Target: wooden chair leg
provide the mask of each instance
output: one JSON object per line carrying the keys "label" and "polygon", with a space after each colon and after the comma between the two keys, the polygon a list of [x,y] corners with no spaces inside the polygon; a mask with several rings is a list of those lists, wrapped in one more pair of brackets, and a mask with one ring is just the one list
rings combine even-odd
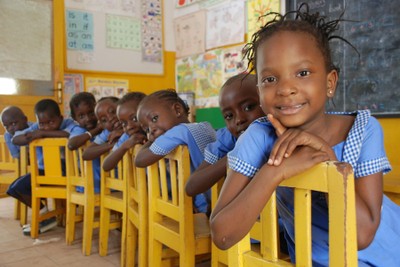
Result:
{"label": "wooden chair leg", "polygon": [[75,239],[75,222],[76,222],[75,218],[77,207],[75,204],[71,203],[69,203],[67,208],[66,223],[66,230],[65,228],[66,234],[66,241],[67,245],[71,245],[72,243]]}
{"label": "wooden chair leg", "polygon": [[[126,259],[127,265],[128,267],[133,266],[135,266],[136,257],[138,249],[137,244],[138,246],[138,232],[136,228],[133,223],[129,220],[127,222],[127,228],[126,253]],[[145,266],[139,261],[140,257],[138,257],[138,266]]]}
{"label": "wooden chair leg", "polygon": [[21,226],[27,224],[27,219],[28,207],[24,204],[21,202],[19,202],[20,209],[19,207],[20,213],[20,224]]}
{"label": "wooden chair leg", "polygon": [[121,235],[121,265],[119,266],[126,266],[126,233],[127,217],[125,213],[122,218],[121,225],[121,230],[122,228]]}
{"label": "wooden chair leg", "polygon": [[36,198],[32,196],[32,208],[31,231],[31,238],[36,238],[38,237],[39,227],[39,218],[40,202],[40,198]]}
{"label": "wooden chair leg", "polygon": [[89,256],[91,253],[92,241],[94,225],[94,221],[95,213],[94,215],[95,209],[94,204],[94,200],[92,201],[88,201],[84,207],[83,231],[82,252],[84,255]]}
{"label": "wooden chair leg", "polygon": [[100,222],[99,241],[99,255],[101,256],[105,256],[107,255],[108,247],[109,227],[110,223],[110,210],[105,208],[102,208],[100,212]]}

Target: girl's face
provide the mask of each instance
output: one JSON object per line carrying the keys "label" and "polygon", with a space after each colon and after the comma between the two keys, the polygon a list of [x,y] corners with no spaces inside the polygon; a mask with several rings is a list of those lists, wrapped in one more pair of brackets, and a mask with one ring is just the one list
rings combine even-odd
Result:
{"label": "girl's face", "polygon": [[123,103],[124,104],[118,105],[117,110],[117,115],[120,122],[123,128],[125,133],[131,136],[136,133],[141,132],[142,132],[142,129],[139,122],[138,123],[137,115],[137,111],[138,101],[134,100]]}
{"label": "girl's face", "polygon": [[89,103],[81,102],[78,106],[74,108],[74,113],[75,115],[73,119],[82,127],[89,131],[97,127],[97,119],[94,112],[94,103]]}
{"label": "girl's face", "polygon": [[106,129],[111,132],[112,131],[121,128],[121,125],[116,115],[116,103],[106,99],[97,104],[95,109],[95,113],[97,118],[103,129]]}
{"label": "girl's face", "polygon": [[138,115],[139,121],[143,130],[147,133],[147,137],[149,141],[154,141],[156,138],[175,126],[182,122],[182,116],[186,116],[179,104],[164,103],[154,99],[145,103],[139,108]]}
{"label": "girl's face", "polygon": [[242,82],[240,79],[235,81],[231,84],[222,88],[220,100],[220,107],[227,127],[233,136],[237,137],[245,131],[252,121],[265,115],[260,107],[259,96],[257,92],[256,85],[246,81]]}
{"label": "girl's face", "polygon": [[307,128],[324,115],[325,111],[325,103],[328,96],[332,97],[336,88],[337,76],[337,71],[331,71],[328,73],[325,67],[324,57],[315,40],[310,34],[302,32],[282,31],[276,33],[259,46],[257,53],[257,67],[258,83],[260,98],[260,102],[265,113],[274,115],[284,126],[289,127],[303,126]]}
{"label": "girl's face", "polygon": [[63,120],[63,117],[61,116],[57,116],[47,111],[43,111],[45,112],[40,112],[36,114],[36,119],[40,130],[49,131],[54,131],[59,130]]}

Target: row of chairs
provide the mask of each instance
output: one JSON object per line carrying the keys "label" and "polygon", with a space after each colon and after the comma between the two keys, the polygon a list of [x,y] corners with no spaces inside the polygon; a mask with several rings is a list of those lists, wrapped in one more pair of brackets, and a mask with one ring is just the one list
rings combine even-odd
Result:
{"label": "row of chairs", "polygon": [[[287,257],[279,252],[279,241],[275,197],[271,198],[251,232],[240,242],[228,250],[222,251],[212,245],[208,220],[205,214],[193,214],[192,199],[185,194],[185,184],[190,174],[190,159],[187,147],[179,146],[163,159],[145,169],[135,167],[133,159],[139,149],[139,145],[128,152],[118,166],[118,176],[114,171],[101,173],[101,195],[94,195],[93,183],[92,162],[82,160],[82,149],[70,152],[66,147],[66,140],[61,138],[48,138],[33,141],[30,145],[31,162],[36,162],[35,153],[38,146],[44,149],[45,166],[50,166],[49,170],[45,169],[45,175],[39,175],[34,163],[31,165],[33,193],[31,237],[36,237],[39,221],[54,215],[66,213],[66,241],[68,245],[74,242],[76,223],[83,219],[83,229],[82,252],[86,255],[90,255],[91,251],[93,229],[99,226],[99,255],[106,255],[109,229],[121,227],[121,266],[132,266],[136,263],[140,266],[194,266],[196,261],[211,258],[212,266],[280,266],[291,265]],[[311,266],[311,190],[323,192],[334,197],[335,201],[329,201],[330,231],[330,262],[332,266],[357,266],[354,187],[353,176],[349,164],[328,162],[320,164],[303,174],[285,181],[281,186],[294,187],[296,240],[296,261],[298,266]],[[53,213],[44,217],[39,216],[38,207],[40,198],[67,199],[67,205],[56,201]],[[218,196],[221,182],[212,189],[213,204]],[[66,172],[67,180],[61,166],[62,150],[65,150]],[[256,249],[250,246],[250,237],[260,240],[260,246]],[[95,219],[96,208],[100,210],[100,220]],[[76,186],[84,187],[84,192],[80,193],[76,191]]]}

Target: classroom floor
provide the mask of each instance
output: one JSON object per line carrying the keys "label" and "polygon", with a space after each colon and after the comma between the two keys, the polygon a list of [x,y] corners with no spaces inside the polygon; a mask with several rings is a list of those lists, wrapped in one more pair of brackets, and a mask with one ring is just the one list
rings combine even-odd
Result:
{"label": "classroom floor", "polygon": [[[13,216],[14,212],[14,200],[9,197],[4,198],[0,198],[0,267],[52,267],[57,266],[80,267],[89,267],[93,266],[100,267],[107,267],[120,266],[120,231],[116,230],[112,230],[110,234],[108,255],[104,257],[99,256],[98,251],[98,228],[94,232],[92,251],[91,256],[83,256],[81,252],[81,232],[82,234],[81,224],[77,224],[76,240],[71,246],[67,246],[65,242],[65,228],[59,227],[39,235],[39,238],[35,240],[28,236],[24,236],[19,221],[15,220]],[[195,266],[197,267],[209,267],[211,262],[204,262]],[[27,217],[30,218],[30,213]]]}

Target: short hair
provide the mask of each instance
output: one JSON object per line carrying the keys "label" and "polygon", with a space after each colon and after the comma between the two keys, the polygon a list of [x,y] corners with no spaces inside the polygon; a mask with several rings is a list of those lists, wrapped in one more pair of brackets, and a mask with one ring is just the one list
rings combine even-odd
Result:
{"label": "short hair", "polygon": [[221,88],[223,88],[232,84],[238,80],[241,80],[242,82],[242,83],[246,81],[253,82],[256,86],[257,82],[257,79],[255,74],[248,73],[246,72],[242,72],[242,73],[235,75],[231,77],[227,80],[225,82],[222,86]]}
{"label": "short hair", "polygon": [[107,96],[100,98],[97,102],[98,105],[99,103],[104,101],[109,100],[114,103],[117,103],[120,99],[118,97],[112,96]]}
{"label": "short hair", "polygon": [[118,101],[118,105],[121,105],[127,102],[133,101],[137,101],[139,103],[145,96],[146,98],[146,94],[145,94],[141,92],[128,92]]}
{"label": "short hair", "polygon": [[80,92],[72,96],[69,103],[71,113],[71,117],[74,118],[75,118],[76,114],[75,113],[75,108],[76,108],[82,103],[84,103],[88,105],[92,104],[93,106],[94,107],[96,103],[96,100],[93,94],[89,92]]}
{"label": "short hair", "polygon": [[37,115],[40,113],[47,112],[57,116],[61,116],[61,112],[59,106],[55,100],[51,99],[43,99],[39,101],[38,101],[35,106],[34,109],[35,114]]}
{"label": "short hair", "polygon": [[182,100],[174,89],[168,88],[169,89],[165,89],[157,91],[151,94],[150,94],[144,98],[140,105],[142,105],[147,102],[154,99],[158,99],[158,100],[167,102],[172,104],[176,103],[181,104],[186,114],[189,114],[189,107],[186,102]]}

